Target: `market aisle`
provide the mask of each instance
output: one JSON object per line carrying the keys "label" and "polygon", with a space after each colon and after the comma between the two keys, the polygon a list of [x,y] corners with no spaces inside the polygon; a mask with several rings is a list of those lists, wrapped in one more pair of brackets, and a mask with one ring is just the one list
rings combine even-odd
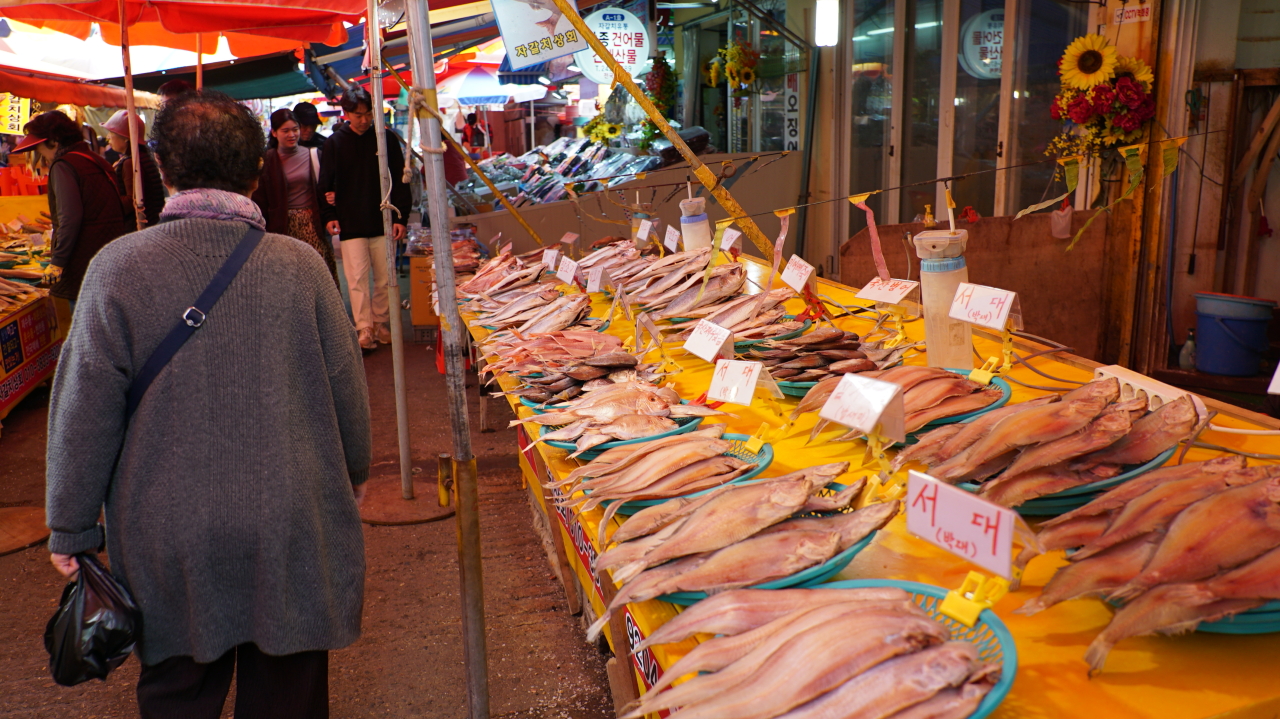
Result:
{"label": "market aisle", "polygon": [[[480,435],[474,386],[470,402],[479,470],[493,717],[597,719],[613,716],[601,654],[586,644],[577,617],[571,617],[532,525],[529,506],[521,484],[512,429]],[[332,715],[337,719],[364,717],[464,717],[465,693],[461,654],[455,522],[450,520],[410,527],[365,527],[368,573],[362,638],[352,648],[333,654],[331,674]],[[55,686],[49,678],[41,639],[63,584],[49,565],[43,546],[0,557],[0,702],[0,717],[79,718],[137,717],[132,694],[138,665],[132,658],[104,684],[95,682],[68,689]],[[6,421],[0,447],[0,506],[37,506],[43,503],[43,454],[46,392],[40,391]],[[407,346],[415,463],[433,474],[435,454],[449,449],[446,419],[431,400],[444,392],[443,378],[434,371],[432,353],[423,345]],[[375,456],[372,481],[398,481],[390,351],[384,347],[366,358],[374,419]],[[505,403],[495,402],[494,426],[505,425],[510,415]]]}

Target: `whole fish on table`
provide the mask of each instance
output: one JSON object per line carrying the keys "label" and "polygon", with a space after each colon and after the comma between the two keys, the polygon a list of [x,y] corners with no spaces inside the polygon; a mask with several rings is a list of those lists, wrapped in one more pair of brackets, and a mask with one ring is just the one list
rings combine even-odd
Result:
{"label": "whole fish on table", "polygon": [[915,432],[933,421],[970,413],[985,408],[1000,400],[1003,394],[998,388],[985,388],[967,395],[950,397],[931,407],[909,413],[906,417],[904,423],[905,432]]}
{"label": "whole fish on table", "polygon": [[1087,469],[1093,466],[1106,463],[1124,465],[1139,464],[1149,461],[1184,439],[1190,436],[1198,420],[1197,412],[1189,397],[1185,395],[1176,400],[1163,405],[1150,414],[1134,422],[1132,431],[1112,445],[1085,456],[1072,464],[1072,469]]}
{"label": "whole fish on table", "polygon": [[1104,596],[1121,587],[1139,573],[1154,553],[1163,536],[1161,532],[1153,532],[1111,547],[1095,556],[1071,563],[1064,567],[1059,568],[1039,596],[1027,602],[1015,611],[1020,614],[1033,615],[1063,601],[1086,596]]}

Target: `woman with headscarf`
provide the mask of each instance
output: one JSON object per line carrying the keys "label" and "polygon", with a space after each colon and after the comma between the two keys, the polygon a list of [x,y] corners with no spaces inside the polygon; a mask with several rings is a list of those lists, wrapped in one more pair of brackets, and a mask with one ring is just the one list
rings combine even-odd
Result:
{"label": "woman with headscarf", "polygon": [[[165,192],[158,168],[145,142],[145,123],[140,117],[133,115],[141,161],[143,200],[147,227],[157,223],[165,201]],[[101,126],[108,132],[107,139],[109,146],[121,157],[114,163],[117,179],[130,201],[134,201],[134,182],[127,110],[120,110]]]}
{"label": "woman with headscarf", "polygon": [[[366,380],[356,334],[326,267],[314,251],[289,237],[269,232],[251,195],[259,177],[264,137],[258,122],[246,108],[224,94],[204,89],[166,101],[153,123],[152,138],[165,185],[173,190],[157,225],[119,239],[102,250],[85,275],[81,306],[65,340],[50,396],[46,473],[50,560],[65,577],[80,570],[76,554],[97,552],[105,538],[112,574],[130,590],[140,610],[138,705],[142,719],[218,719],[234,677],[236,718],[325,719],[328,715],[328,652],[350,645],[360,634],[365,562],[359,505],[370,470],[371,432]],[[197,329],[174,352],[165,338],[185,323]],[[215,305],[197,300],[229,272],[231,276]],[[150,358],[169,357],[157,373]],[[133,383],[152,377],[141,394]]]}
{"label": "woman with headscarf", "polygon": [[253,198],[263,213],[269,231],[290,236],[302,241],[313,247],[324,259],[336,286],[339,286],[334,250],[321,218],[317,182],[320,164],[320,154],[318,150],[300,145],[300,126],[290,109],[283,108],[273,112],[270,119],[272,140],[264,155],[262,171]]}
{"label": "woman with headscarf", "polygon": [[52,252],[46,276],[52,282],[51,295],[76,303],[88,264],[106,244],[135,228],[134,214],[111,166],[90,148],[77,124],[59,110],[41,113],[24,126],[25,137],[12,152],[32,151],[49,166],[49,204],[53,227]]}

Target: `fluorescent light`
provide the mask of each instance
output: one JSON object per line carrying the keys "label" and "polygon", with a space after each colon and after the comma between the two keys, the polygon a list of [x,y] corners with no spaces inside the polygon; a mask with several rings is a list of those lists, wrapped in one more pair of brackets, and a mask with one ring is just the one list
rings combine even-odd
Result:
{"label": "fluorescent light", "polygon": [[1013,98],[1015,99],[1019,99],[1020,95],[1019,91],[1014,89],[1013,94]]}
{"label": "fluorescent light", "polygon": [[581,69],[577,66],[573,64],[572,64],[568,66],[567,65],[567,70],[577,73],[577,72],[581,72]]}
{"label": "fluorescent light", "polygon": [[935,21],[934,22],[922,23],[917,24],[914,26],[916,29],[920,29],[932,27],[936,26],[941,25],[941,22]]}
{"label": "fluorescent light", "polygon": [[860,35],[852,38],[852,41],[855,42],[862,41],[870,39],[869,35]]}
{"label": "fluorescent light", "polygon": [[815,23],[814,42],[816,46],[829,47],[837,44],[839,32],[839,0],[817,0],[815,7]]}
{"label": "fluorescent light", "polygon": [[544,85],[548,85],[550,84],[550,80],[545,76],[541,76],[538,78],[538,82]]}
{"label": "fluorescent light", "polygon": [[874,30],[869,31],[865,34],[870,35],[875,35],[893,32],[895,28],[891,27],[886,28],[882,28]]}

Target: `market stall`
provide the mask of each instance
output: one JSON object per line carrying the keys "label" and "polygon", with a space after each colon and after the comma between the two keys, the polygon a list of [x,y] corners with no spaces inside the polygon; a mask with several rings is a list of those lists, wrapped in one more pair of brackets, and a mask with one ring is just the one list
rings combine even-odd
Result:
{"label": "market stall", "polygon": [[0,420],[4,419],[17,404],[37,387],[52,377],[70,316],[68,304],[51,297],[47,290],[37,284],[43,273],[48,226],[39,213],[48,208],[45,196],[12,196],[0,198],[0,222],[4,223],[4,234],[0,236]]}
{"label": "market stall", "polygon": [[[1202,631],[1179,636],[1127,638],[1112,650],[1103,670],[1090,678],[1085,652],[1115,610],[1095,598],[1067,601],[1030,617],[1013,612],[1037,596],[1058,569],[1068,564],[1061,550],[1032,559],[1017,588],[990,609],[1011,635],[1014,648],[1004,647],[1005,657],[1017,653],[1011,688],[991,717],[1069,717],[1088,713],[1108,717],[1177,717],[1256,716],[1280,703],[1280,690],[1268,660],[1280,649],[1278,634],[1225,634]],[[570,452],[529,440],[539,425],[525,422],[519,430],[521,463],[533,503],[550,530],[556,551],[552,561],[564,583],[570,607],[600,617],[619,591],[609,573],[593,571],[606,546],[599,541],[604,507],[576,511],[565,503],[567,495],[555,487],[586,463],[568,458]],[[817,416],[808,413],[785,429],[767,400],[725,407],[731,415],[704,417],[704,424],[724,422],[726,431],[748,437],[761,430],[773,459],[761,476],[776,477],[826,463],[849,461],[853,469],[838,480],[844,487],[876,474],[882,467],[867,452],[866,440],[839,441],[829,432],[809,441]],[[610,661],[610,678],[618,708],[661,680],[664,672],[710,636],[632,650],[682,611],[678,604],[654,599],[629,603],[604,632],[617,658]],[[832,580],[906,580],[955,590],[976,566],[913,535],[900,515],[876,534]],[[1028,359],[1004,373],[1010,408],[1053,393],[1031,386],[1075,386],[1092,380],[1098,365],[1042,344],[1018,339],[1012,349]],[[687,402],[704,401],[713,376],[713,365],[680,349],[679,342],[664,345],[674,365],[665,383]],[[580,316],[610,320],[601,333],[642,345],[646,338],[606,295],[594,294]],[[1216,427],[1275,429],[1276,421],[1206,399]],[[1210,432],[1200,440],[1245,453],[1274,454],[1274,437]],[[855,299],[856,289],[819,279],[815,288],[830,309],[857,309],[871,304]],[[498,370],[494,376],[520,419],[533,418],[536,404],[515,395],[529,380]],[[853,314],[833,320],[835,327],[865,337],[877,329],[876,319]],[[974,347],[981,357],[1002,356],[1000,336],[975,330]],[[741,258],[749,285],[768,286],[771,269],[751,258]],[[1197,462],[1226,454],[1196,446],[1180,461]],[[906,345],[923,340],[923,322],[905,323]],[[491,332],[477,321],[470,329],[480,348]],[[799,314],[806,308],[798,296],[784,302],[788,314]],[[910,351],[905,365],[924,366],[927,355]],[[782,416],[798,406],[794,396],[779,401]],[[863,492],[862,502],[873,501],[882,490],[873,486]],[[805,678],[805,666],[794,667],[793,680]],[[791,291],[776,281],[772,288],[788,295]],[[661,362],[655,350],[642,359]],[[612,532],[621,516],[608,520]],[[1165,457],[1170,466],[1181,459]]]}

